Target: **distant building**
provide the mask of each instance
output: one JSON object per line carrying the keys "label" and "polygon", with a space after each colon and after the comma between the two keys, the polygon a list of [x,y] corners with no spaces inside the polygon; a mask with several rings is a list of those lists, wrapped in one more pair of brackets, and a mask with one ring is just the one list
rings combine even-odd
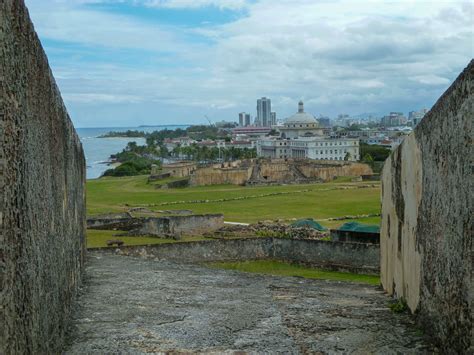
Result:
{"label": "distant building", "polygon": [[257,145],[257,156],[279,159],[292,158],[306,158],[318,160],[343,160],[356,161],[360,159],[359,144],[359,140],[352,138],[339,139],[320,136],[321,137],[300,137],[292,139],[286,139],[270,137],[265,137],[258,140]]}
{"label": "distant building", "polygon": [[298,112],[287,119],[283,127],[278,128],[281,133],[280,137],[262,137],[257,142],[257,156],[279,159],[292,158],[306,158],[318,160],[346,160],[355,161],[360,159],[359,142],[359,138],[347,138],[341,139],[324,136],[323,132],[314,116],[308,113],[304,112],[304,106],[302,100],[298,104]]}
{"label": "distant building", "polygon": [[408,117],[411,122],[411,125],[414,127],[418,125],[419,123],[423,118],[427,112],[429,110],[425,109],[423,109],[419,111],[413,111],[409,112],[409,117]]}
{"label": "distant building", "polygon": [[255,120],[255,125],[259,127],[269,127],[271,124],[271,100],[265,97],[261,97],[263,98],[257,100],[257,116]]}
{"label": "distant building", "polygon": [[271,112],[271,126],[275,126],[277,123],[276,112]]}
{"label": "distant building", "polygon": [[243,112],[239,113],[239,126],[242,127],[250,126],[250,123],[251,119],[250,114],[244,113],[246,112]]}
{"label": "distant building", "polygon": [[238,117],[239,126],[242,127],[245,125],[245,112],[242,112],[238,114],[239,119]]}
{"label": "distant building", "polygon": [[245,122],[244,126],[246,127],[251,125],[251,118],[250,114],[245,114],[245,118],[244,122]]}
{"label": "distant building", "polygon": [[238,127],[233,129],[232,132],[233,136],[238,136],[257,137],[264,136],[271,132],[271,128],[269,127],[264,127],[249,126],[245,127]]}
{"label": "distant building", "polygon": [[381,121],[381,125],[386,127],[401,126],[406,124],[407,120],[405,116],[403,116],[403,113],[399,112],[389,112],[391,113],[387,116],[382,117]]}
{"label": "distant building", "polygon": [[281,138],[295,138],[303,136],[322,136],[323,132],[314,116],[308,113],[304,112],[304,105],[301,100],[298,104],[298,112],[293,115],[286,120],[283,126],[279,129],[281,133]]}

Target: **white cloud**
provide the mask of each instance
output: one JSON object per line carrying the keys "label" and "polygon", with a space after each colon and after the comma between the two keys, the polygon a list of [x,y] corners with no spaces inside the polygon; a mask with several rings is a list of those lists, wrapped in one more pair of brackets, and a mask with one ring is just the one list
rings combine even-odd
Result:
{"label": "white cloud", "polygon": [[145,5],[149,7],[155,7],[172,8],[181,9],[185,8],[190,9],[212,6],[222,9],[238,10],[245,8],[249,3],[245,0],[149,0],[145,1]]}
{"label": "white cloud", "polygon": [[[29,0],[31,13],[40,37],[82,44],[104,50],[125,49],[124,56],[142,51],[148,65],[117,61],[113,56],[92,61],[85,60],[81,53],[53,62],[53,68],[67,103],[74,103],[77,109],[99,101],[109,105],[123,103],[145,107],[145,103],[161,105],[164,115],[180,118],[184,109],[190,114],[186,117],[200,116],[202,110],[217,119],[231,119],[240,111],[254,112],[256,98],[270,95],[280,118],[294,112],[297,100],[303,98],[309,111],[334,115],[341,112],[353,113],[416,109],[433,103],[474,55],[473,12],[472,3],[453,1],[436,2],[418,1],[366,1],[264,0],[253,2],[227,0],[219,1],[206,0],[130,1],[137,6],[145,6],[187,9],[208,6],[229,9],[245,10],[245,16],[223,25],[213,26],[206,24],[194,28],[164,25],[129,16],[105,12],[82,4],[105,1],[81,0],[65,1]],[[49,54],[60,48],[47,48]],[[195,37],[207,39],[197,42]]]}

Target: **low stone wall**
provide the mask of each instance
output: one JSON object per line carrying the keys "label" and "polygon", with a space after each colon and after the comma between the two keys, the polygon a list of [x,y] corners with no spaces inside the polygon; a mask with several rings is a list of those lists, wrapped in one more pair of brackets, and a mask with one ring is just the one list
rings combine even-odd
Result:
{"label": "low stone wall", "polygon": [[263,259],[276,259],[310,265],[328,269],[374,274],[379,272],[379,249],[376,245],[309,240],[286,239],[280,238],[245,238],[241,239],[224,239],[141,246],[125,246],[117,248],[94,248],[107,253],[116,253],[122,255],[136,256],[189,263],[224,261],[239,261]]}
{"label": "low stone wall", "polygon": [[189,214],[172,216],[156,217],[132,217],[131,215],[117,214],[116,218],[110,218],[114,215],[108,216],[89,217],[87,220],[87,227],[91,229],[116,230],[128,231],[130,235],[148,235],[153,236],[176,235],[186,234],[193,235],[201,234],[205,232],[213,231],[224,226],[224,218],[223,214],[207,214],[195,215]]}
{"label": "low stone wall", "polygon": [[388,293],[405,300],[411,311],[415,313],[424,330],[436,340],[443,353],[474,353],[473,314],[474,285],[472,277],[473,266],[472,209],[473,194],[472,175],[472,129],[474,106],[474,60],[469,65],[426,115],[421,122],[386,161],[382,175],[381,269],[381,280],[384,288]]}
{"label": "low stone wall", "polygon": [[337,242],[314,240],[305,240],[273,238],[273,254],[276,259],[284,260],[344,271],[378,274],[380,267],[379,246],[371,244]]}
{"label": "low stone wall", "polygon": [[224,224],[224,218],[222,214],[205,214],[203,215],[184,215],[180,216],[158,217],[159,218],[152,217],[143,219],[143,224],[137,229],[130,232],[139,235],[158,235],[171,234],[175,235],[188,234],[195,235],[221,228]]}

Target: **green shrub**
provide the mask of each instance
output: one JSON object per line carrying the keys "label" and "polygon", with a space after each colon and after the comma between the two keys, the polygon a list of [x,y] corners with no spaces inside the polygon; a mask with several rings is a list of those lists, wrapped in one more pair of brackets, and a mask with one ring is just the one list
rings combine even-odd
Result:
{"label": "green shrub", "polygon": [[403,313],[407,311],[408,310],[408,306],[405,300],[406,299],[401,298],[396,301],[392,303],[389,304],[389,307],[393,313]]}

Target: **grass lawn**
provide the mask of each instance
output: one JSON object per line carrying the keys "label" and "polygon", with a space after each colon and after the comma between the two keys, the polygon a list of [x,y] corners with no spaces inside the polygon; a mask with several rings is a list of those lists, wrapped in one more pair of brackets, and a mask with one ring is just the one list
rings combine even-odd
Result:
{"label": "grass lawn", "polygon": [[373,275],[367,275],[342,272],[328,271],[291,264],[284,262],[272,260],[258,260],[256,261],[232,262],[217,262],[207,264],[211,267],[255,273],[267,274],[279,276],[295,276],[313,279],[322,279],[338,281],[346,281],[364,283],[372,285],[380,285],[380,277]]}
{"label": "grass lawn", "polygon": [[207,239],[202,237],[184,237],[180,240],[168,239],[157,238],[151,237],[131,237],[115,236],[115,234],[119,234],[124,232],[119,231],[101,230],[93,230],[87,229],[87,248],[107,247],[106,241],[113,239],[119,239],[123,241],[125,245],[141,245],[158,244],[173,243],[193,241],[197,241]]}
{"label": "grass lawn", "polygon": [[[138,177],[107,178],[87,180],[87,213],[91,215],[110,212],[118,212],[128,210],[127,206],[155,204],[151,209],[156,210],[189,209],[196,213],[223,213],[226,221],[251,223],[263,220],[302,218],[312,217],[317,220],[332,217],[376,213],[380,213],[380,188],[378,182],[374,183],[377,187],[342,190],[341,187],[354,187],[365,183],[353,183],[344,178],[332,183],[299,185],[268,186],[248,187],[229,185],[221,185],[205,186],[171,189],[157,189],[151,184],[147,184],[147,176],[136,176]],[[211,201],[216,199],[241,197],[250,195],[249,199],[220,202]],[[291,194],[255,197],[251,196],[273,193],[277,192],[288,192]],[[161,202],[188,201],[184,203],[169,205],[159,205]],[[321,223],[332,227],[334,222],[341,224],[346,221],[324,221]],[[189,203],[193,200],[212,200],[207,203]],[[298,192],[303,190],[312,190],[307,192]]]}

